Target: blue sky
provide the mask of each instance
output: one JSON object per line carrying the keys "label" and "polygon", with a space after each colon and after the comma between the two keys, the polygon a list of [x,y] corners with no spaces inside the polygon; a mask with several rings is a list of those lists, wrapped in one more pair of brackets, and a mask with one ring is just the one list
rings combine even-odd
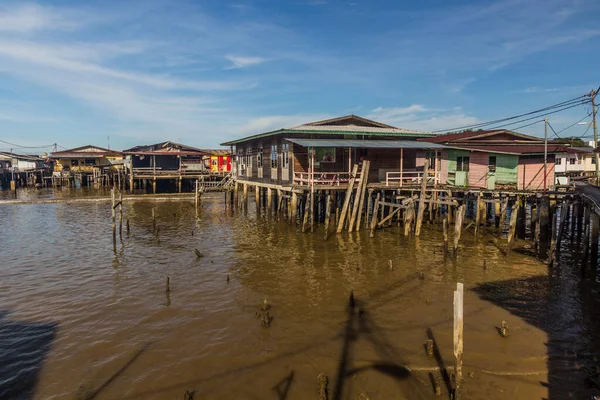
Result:
{"label": "blue sky", "polygon": [[[54,143],[67,148],[90,143],[105,146],[109,135],[112,149],[169,140],[207,148],[234,137],[352,113],[402,127],[426,130],[450,128],[503,117],[553,104],[588,92],[599,85],[600,2],[596,0],[402,1],[358,0],[258,0],[152,1],[88,1],[0,2],[0,139],[32,147]],[[557,131],[584,117],[589,110],[580,107],[549,117]],[[543,124],[524,129],[524,133],[543,135]],[[582,135],[586,127],[577,125],[564,134]],[[0,143],[2,151],[11,146]]]}

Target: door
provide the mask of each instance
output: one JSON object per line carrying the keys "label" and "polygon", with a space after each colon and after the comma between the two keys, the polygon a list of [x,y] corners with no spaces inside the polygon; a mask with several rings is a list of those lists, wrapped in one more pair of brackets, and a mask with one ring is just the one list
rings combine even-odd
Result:
{"label": "door", "polygon": [[276,144],[271,146],[271,179],[276,181],[278,178],[278,147]]}
{"label": "door", "polygon": [[455,182],[455,186],[468,186],[469,157],[457,157],[456,165]]}
{"label": "door", "polygon": [[496,164],[497,160],[496,156],[489,156],[488,159],[488,164],[487,185],[488,189],[493,190],[495,189],[496,177]]}
{"label": "door", "polygon": [[281,166],[282,164],[281,176],[282,174],[281,179],[284,181],[289,181],[289,144],[285,143],[283,144],[282,145],[282,159]]}

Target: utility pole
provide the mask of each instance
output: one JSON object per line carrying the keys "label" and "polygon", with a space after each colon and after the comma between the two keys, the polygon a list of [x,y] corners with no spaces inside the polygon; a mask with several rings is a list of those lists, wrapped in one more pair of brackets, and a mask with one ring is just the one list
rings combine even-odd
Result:
{"label": "utility pole", "polygon": [[547,150],[548,130],[548,120],[547,116],[544,120],[545,124],[545,128],[544,149],[544,168],[543,166],[544,174],[544,192],[546,192],[547,188]]}
{"label": "utility pole", "polygon": [[591,99],[593,119],[593,125],[594,143],[595,165],[596,186],[600,185],[599,184],[599,163],[598,142],[597,130],[596,115],[596,107],[595,100],[597,93],[597,89],[596,91],[592,90],[591,95]]}

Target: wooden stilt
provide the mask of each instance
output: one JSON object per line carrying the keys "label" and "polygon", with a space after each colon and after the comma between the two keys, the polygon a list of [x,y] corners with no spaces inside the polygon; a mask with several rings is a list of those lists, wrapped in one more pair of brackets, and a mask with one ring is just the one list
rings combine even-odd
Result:
{"label": "wooden stilt", "polygon": [[444,254],[445,256],[448,250],[448,220],[449,219],[445,218],[443,220],[443,229],[444,249]]}
{"label": "wooden stilt", "polygon": [[509,231],[508,236],[508,245],[506,253],[507,257],[509,255],[512,249],[513,244],[515,235],[516,227],[516,223],[518,215],[518,211],[519,205],[516,201],[511,210],[511,215]]}
{"label": "wooden stilt", "polygon": [[368,178],[369,168],[370,162],[365,160],[362,164],[361,174],[358,185],[354,202],[352,211],[348,230],[351,232],[354,228],[354,224],[358,216],[359,221],[360,219],[360,213],[362,206],[365,190]]}
{"label": "wooden stilt", "polygon": [[325,214],[325,240],[329,239],[328,238],[329,230],[329,225],[331,217],[331,195],[328,194],[326,197]]}
{"label": "wooden stilt", "polygon": [[424,213],[426,197],[427,175],[429,164],[427,159],[425,161],[421,183],[421,188],[418,209],[415,231],[415,235],[418,236],[420,235],[421,227]]}
{"label": "wooden stilt", "polygon": [[481,221],[481,209],[482,205],[481,196],[481,192],[477,193],[477,198],[475,210],[475,235],[477,236],[478,234]]}
{"label": "wooden stilt", "polygon": [[310,198],[309,194],[307,194],[304,201],[304,211],[303,216],[302,231],[303,233],[306,232],[306,226],[308,222],[310,208],[309,210],[309,204]]}
{"label": "wooden stilt", "polygon": [[457,283],[457,289],[454,293],[454,325],[453,329],[454,337],[454,353],[456,361],[455,364],[455,376],[453,400],[459,400],[461,397],[461,391],[460,391],[462,380],[463,341],[463,315],[464,317],[463,307],[464,291],[462,283]]}
{"label": "wooden stilt", "polygon": [[356,163],[353,168],[351,176],[349,180],[348,187],[345,198],[337,228],[337,234],[342,232],[348,210],[353,189],[358,169],[358,165]]}
{"label": "wooden stilt", "polygon": [[405,213],[404,220],[404,236],[408,236],[411,232],[413,223],[414,223],[415,215],[414,201],[411,201],[408,206]]}
{"label": "wooden stilt", "polygon": [[506,213],[508,206],[508,195],[504,200],[502,204],[502,209],[501,209],[499,225],[498,236],[501,237],[504,229],[504,226],[506,218]]}
{"label": "wooden stilt", "polygon": [[378,193],[375,202],[374,206],[373,215],[371,223],[370,238],[374,237],[374,234],[375,228],[377,224],[377,213],[379,206],[380,193]]}
{"label": "wooden stilt", "polygon": [[463,204],[463,205],[459,206],[456,213],[455,223],[454,242],[454,251],[456,255],[462,231],[462,226],[466,208],[467,207]]}

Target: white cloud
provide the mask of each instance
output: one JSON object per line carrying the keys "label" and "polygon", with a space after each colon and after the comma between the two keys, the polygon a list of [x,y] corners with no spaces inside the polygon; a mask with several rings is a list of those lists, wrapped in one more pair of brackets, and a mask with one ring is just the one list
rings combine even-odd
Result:
{"label": "white cloud", "polygon": [[17,32],[22,33],[45,30],[71,30],[80,25],[76,18],[68,18],[72,15],[65,15],[64,12],[34,4],[22,4],[14,8],[0,8],[0,31]]}
{"label": "white cloud", "polygon": [[366,117],[378,121],[394,126],[411,129],[426,131],[433,131],[443,129],[449,129],[462,126],[474,124],[480,122],[476,117],[469,116],[462,112],[462,107],[453,107],[449,109],[440,109],[428,108],[420,104],[414,104],[406,107],[378,107],[371,111]]}
{"label": "white cloud", "polygon": [[267,61],[263,58],[259,57],[251,57],[229,56],[224,57],[231,62],[231,65],[226,68],[229,69],[233,69],[244,68],[252,66],[258,65]]}
{"label": "white cloud", "polygon": [[275,115],[252,118],[236,127],[232,130],[236,133],[241,134],[249,134],[265,132],[285,128],[291,128],[303,124],[316,121],[332,118],[332,116],[327,114],[307,114],[303,115]]}

